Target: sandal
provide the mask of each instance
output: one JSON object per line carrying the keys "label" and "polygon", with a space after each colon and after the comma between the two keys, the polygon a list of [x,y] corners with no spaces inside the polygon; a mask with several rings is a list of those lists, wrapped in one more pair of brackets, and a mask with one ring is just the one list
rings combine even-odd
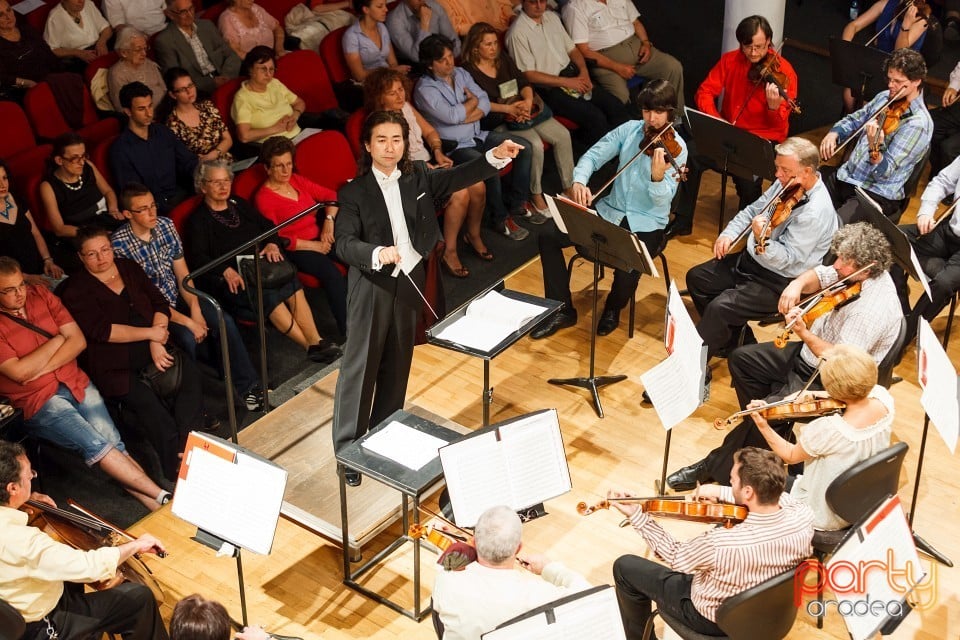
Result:
{"label": "sandal", "polygon": [[469,276],[469,270],[461,265],[459,268],[454,268],[448,263],[445,255],[441,255],[440,260],[440,264],[443,270],[448,274],[456,278],[465,278]]}
{"label": "sandal", "polygon": [[467,234],[464,234],[462,238],[464,242],[473,252],[476,256],[485,261],[492,261],[494,258],[493,254],[486,250],[482,252],[478,251],[472,242]]}

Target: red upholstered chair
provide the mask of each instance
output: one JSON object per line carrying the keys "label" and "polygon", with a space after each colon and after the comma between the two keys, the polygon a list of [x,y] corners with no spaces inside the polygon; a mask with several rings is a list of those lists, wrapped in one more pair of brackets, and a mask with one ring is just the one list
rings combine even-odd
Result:
{"label": "red upholstered chair", "polygon": [[47,215],[39,194],[39,187],[44,178],[43,173],[33,173],[16,186],[23,187],[17,191],[26,199],[26,205],[32,214],[34,220],[41,230],[47,231],[51,230]]}
{"label": "red upholstered chair", "polygon": [[[12,189],[16,194],[21,195],[29,200],[35,196],[36,190],[31,191],[29,186],[34,178],[42,178],[45,172],[46,161],[53,151],[51,144],[42,144],[21,152],[7,159],[10,180]],[[39,181],[34,184],[38,185]]]}
{"label": "red upholstered chair", "polygon": [[116,51],[112,51],[95,59],[88,64],[84,71],[84,81],[88,87],[99,69],[108,69],[120,59],[119,55]]}
{"label": "red upholstered chair", "polygon": [[279,80],[306,103],[306,111],[313,113],[318,113],[339,107],[337,99],[323,62],[318,54],[311,50],[299,50],[288,53],[277,61],[276,78]]}
{"label": "red upholstered chair", "polygon": [[281,25],[285,24],[285,17],[290,10],[303,0],[259,0],[258,3],[262,8],[278,20]]}
{"label": "red upholstered chair", "polygon": [[9,101],[0,101],[0,120],[3,124],[4,133],[0,138],[0,158],[10,160],[15,156],[36,147],[36,142],[33,131],[24,112],[17,103]]}
{"label": "red upholstered chair", "polygon": [[351,114],[346,122],[345,129],[346,136],[357,161],[361,157],[363,148],[361,141],[361,137],[363,124],[367,116],[366,110],[361,108]]}
{"label": "red upholstered chair", "polygon": [[104,139],[95,144],[88,147],[88,151],[91,161],[104,177],[111,186],[115,184],[113,178],[109,160],[109,149],[117,138],[118,134]]}
{"label": "red upholstered chair", "polygon": [[267,178],[266,170],[260,162],[258,162],[235,175],[232,190],[234,195],[250,202],[252,202],[255,193]]}
{"label": "red upholstered chair", "polygon": [[231,114],[232,103],[235,95],[239,89],[243,80],[240,78],[234,78],[216,88],[211,96],[211,100],[219,111],[224,122],[227,126],[234,140],[238,140],[236,133],[235,124],[232,119]]}
{"label": "red upholstered chair", "polygon": [[42,34],[44,30],[47,18],[51,10],[58,4],[58,0],[46,0],[46,2],[26,15],[26,20],[34,29]]}
{"label": "red upholstered chair", "polygon": [[342,133],[331,130],[326,130],[307,138],[297,145],[295,163],[298,172],[311,180],[336,191],[349,180],[356,176],[357,168],[352,149]]}
{"label": "red upholstered chair", "polygon": [[342,43],[343,35],[347,27],[340,27],[326,35],[321,41],[319,47],[319,53],[327,69],[330,80],[336,84],[349,81],[351,77],[342,48]]}
{"label": "red upholstered chair", "polygon": [[190,215],[199,205],[204,198],[200,193],[185,200],[174,207],[170,213],[170,217],[174,224],[179,234],[183,236],[185,223]]}
{"label": "red upholstered chair", "polygon": [[[59,107],[47,82],[39,82],[24,95],[24,108],[38,138],[46,140],[52,140],[61,134],[71,130],[59,108]],[[82,126],[75,131],[90,145],[119,132],[119,121],[113,118],[100,119],[88,87],[83,85],[83,105]]]}
{"label": "red upholstered chair", "polygon": [[221,2],[205,9],[200,13],[199,17],[210,21],[217,25],[220,16],[229,5],[225,2]]}

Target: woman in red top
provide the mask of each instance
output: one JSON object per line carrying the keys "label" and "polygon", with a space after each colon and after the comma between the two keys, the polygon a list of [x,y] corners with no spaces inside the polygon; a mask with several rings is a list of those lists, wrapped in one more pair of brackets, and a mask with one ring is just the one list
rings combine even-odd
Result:
{"label": "woman in red top", "polygon": [[[260,160],[266,167],[268,177],[254,198],[257,209],[274,224],[280,224],[319,202],[337,200],[336,192],[320,185],[294,172],[293,162],[294,144],[282,135],[268,138],[262,145]],[[346,331],[346,278],[333,258],[334,224],[337,207],[326,207],[322,226],[317,223],[317,216],[307,216],[280,231],[280,235],[289,241],[288,256],[298,269],[319,279],[322,283],[332,313],[342,336]]]}

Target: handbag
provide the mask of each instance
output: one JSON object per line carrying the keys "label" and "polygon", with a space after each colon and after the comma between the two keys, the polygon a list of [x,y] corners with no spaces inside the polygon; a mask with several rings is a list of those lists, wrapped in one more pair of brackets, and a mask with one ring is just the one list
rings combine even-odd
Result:
{"label": "handbag", "polygon": [[182,368],[183,352],[174,344],[168,343],[165,348],[174,361],[168,368],[162,371],[158,369],[153,361],[142,368],[139,373],[139,379],[152,389],[157,396],[162,399],[170,399],[179,392],[182,381]]}
{"label": "handbag", "polygon": [[[296,275],[296,269],[289,260],[282,260],[278,262],[272,262],[261,259],[261,280],[263,289],[278,289],[292,282]],[[256,267],[254,258],[241,258],[239,262],[240,272],[249,290],[256,282]]]}
{"label": "handbag", "polygon": [[534,93],[534,101],[530,119],[523,122],[512,121],[510,116],[507,116],[506,126],[510,130],[526,130],[539,124],[552,117],[552,112],[549,107],[540,96]]}

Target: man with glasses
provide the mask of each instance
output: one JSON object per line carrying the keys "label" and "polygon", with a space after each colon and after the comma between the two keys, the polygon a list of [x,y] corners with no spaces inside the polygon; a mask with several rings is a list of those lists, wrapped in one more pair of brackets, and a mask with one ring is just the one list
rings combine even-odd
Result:
{"label": "man with glasses", "polygon": [[[743,19],[738,25],[735,32],[739,47],[722,55],[719,61],[711,70],[694,95],[697,109],[776,144],[784,141],[788,135],[790,106],[777,85],[764,79],[752,80],[751,70],[764,62],[767,56],[777,55],[772,46],[773,30],[767,19],[757,14]],[[714,168],[711,162],[694,151],[687,182],[676,210],[676,217],[667,230],[667,237],[690,234],[698,196],[701,174],[707,168]],[[733,181],[740,199],[738,209],[742,211],[762,194],[762,178],[742,178],[734,176]],[[787,78],[783,84],[784,93],[792,100],[796,100],[798,82],[797,75],[792,66],[782,57],[778,55],[779,71]]]}
{"label": "man with glasses", "polygon": [[[888,90],[881,92],[859,110],[845,117],[833,126],[819,146],[823,159],[832,158],[839,146],[863,127],[863,133],[855,143],[850,157],[837,171],[824,174],[824,179],[838,213],[845,224],[868,219],[855,193],[855,187],[861,187],[880,206],[884,214],[896,223],[902,213],[901,204],[906,195],[905,186],[929,149],[933,133],[933,123],[924,101],[922,86],[928,72],[922,54],[909,49],[898,49],[885,61],[883,70],[888,80]],[[896,109],[900,113],[899,122],[889,134],[882,130],[877,118],[884,106],[892,101],[888,113]],[[885,121],[884,130],[890,123]]]}
{"label": "man with glasses", "polygon": [[160,214],[166,216],[174,207],[193,193],[193,174],[198,163],[198,157],[189,151],[179,139],[166,127],[153,121],[152,90],[141,82],[132,82],[122,87],[119,96],[124,113],[128,116],[128,126],[110,147],[109,155],[116,185],[122,190],[127,184],[136,183],[144,185],[154,194]]}
{"label": "man with glasses", "polygon": [[219,86],[239,75],[241,60],[223,38],[216,26],[210,20],[196,19],[192,0],[166,0],[166,15],[170,20],[165,29],[158,34],[154,43],[158,62],[164,71],[173,67],[181,67],[187,70],[200,92],[208,96]]}

